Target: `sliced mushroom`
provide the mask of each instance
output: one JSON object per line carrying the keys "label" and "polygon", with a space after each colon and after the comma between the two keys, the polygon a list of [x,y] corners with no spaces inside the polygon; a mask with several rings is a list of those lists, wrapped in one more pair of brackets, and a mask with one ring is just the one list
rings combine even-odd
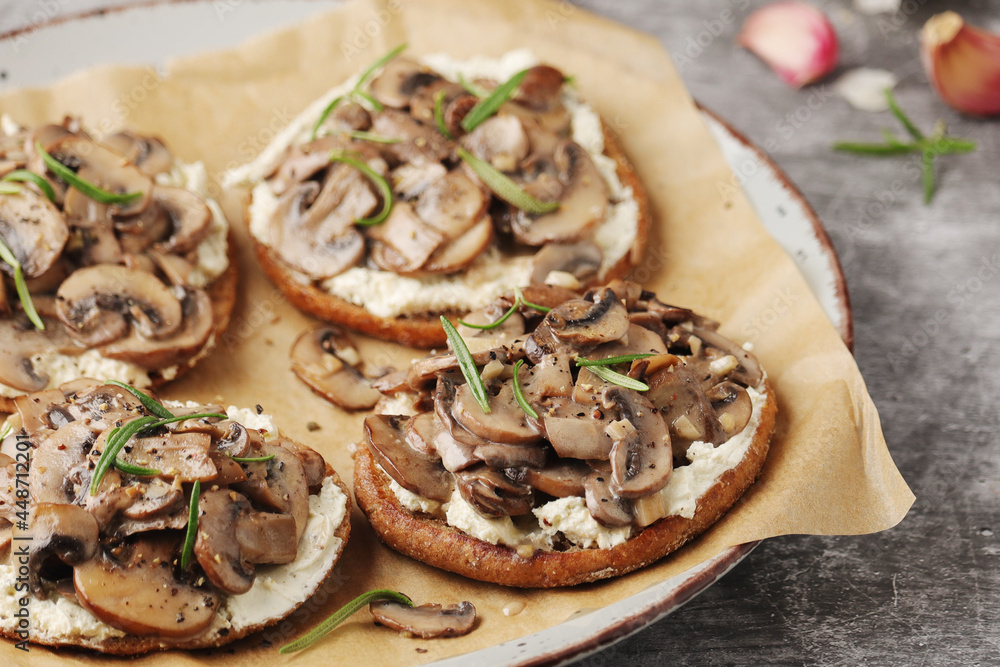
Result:
{"label": "sliced mushroom", "polygon": [[350,337],[342,330],[337,327],[326,325],[302,333],[293,345],[291,352],[291,367],[293,372],[311,388],[326,399],[348,410],[371,409],[381,396],[380,392],[373,388],[369,379],[365,377],[359,369],[361,358]]}
{"label": "sliced mushroom", "polygon": [[71,239],[67,245],[67,254],[74,258],[80,266],[93,266],[101,264],[122,264],[123,251],[109,220],[88,219],[73,220]]}
{"label": "sliced mushroom", "polygon": [[559,457],[570,459],[608,459],[614,442],[607,432],[607,427],[613,419],[609,411],[604,410],[593,404],[585,404],[562,398],[550,399],[540,412],[545,435]]}
{"label": "sliced mushroom", "polygon": [[628,332],[629,320],[627,311],[614,292],[606,288],[599,288],[586,298],[567,302],[551,310],[544,320],[558,339],[578,346],[595,345],[620,339]]}
{"label": "sliced mushroom", "polygon": [[521,120],[515,115],[499,114],[491,117],[482,123],[462,139],[462,143],[469,152],[490,163],[499,170],[505,172],[513,172],[527,156],[529,149],[529,140]]}
{"label": "sliced mushroom", "polygon": [[427,124],[435,124],[435,109],[438,95],[442,95],[441,104],[442,110],[446,110],[456,99],[468,95],[465,90],[460,84],[443,79],[437,79],[425,85],[418,87],[409,100],[409,112],[411,116]]}
{"label": "sliced mushroom", "polygon": [[155,340],[148,339],[134,328],[130,334],[102,347],[101,352],[103,356],[130,362],[149,370],[159,370],[186,362],[202,348],[212,333],[214,325],[212,300],[204,290],[186,288],[181,303],[183,326],[171,336]]}
{"label": "sliced mushroom", "polygon": [[36,598],[45,599],[46,595],[42,587],[42,579],[57,579],[48,575],[49,560],[54,557],[64,565],[73,566],[93,558],[98,548],[98,525],[93,516],[77,505],[67,504],[55,504],[43,502],[35,505],[31,528],[31,541],[29,545],[28,570],[29,589]]}
{"label": "sliced mushroom", "polygon": [[139,214],[125,217],[119,216],[114,219],[114,225],[120,245],[125,253],[143,253],[158,243],[162,243],[171,233],[174,226],[170,216],[164,208],[154,202]]}
{"label": "sliced mushroom", "polygon": [[368,236],[376,242],[372,252],[372,259],[380,268],[397,273],[411,273],[419,270],[431,256],[445,241],[447,237],[441,232],[421,219],[408,202],[397,202],[385,222],[369,230]]}
{"label": "sliced mushroom", "polygon": [[176,479],[182,482],[209,482],[217,477],[217,470],[208,455],[212,437],[205,433],[170,433],[166,435],[155,435],[133,438],[123,450],[120,456],[127,463],[161,471],[161,477],[168,479]]}
{"label": "sliced mushroom", "polygon": [[387,600],[378,600],[369,604],[370,611],[376,622],[396,630],[424,639],[453,637],[465,635],[473,629],[476,619],[476,610],[473,604],[467,601],[454,605],[443,606],[438,604],[429,604],[413,607]]}
{"label": "sliced mushroom", "polygon": [[[44,196],[28,188],[21,188],[19,194],[0,196],[0,237],[18,260],[26,278],[34,278],[43,275],[56,263],[69,237],[69,230],[59,209]],[[0,262],[1,269],[13,275],[13,269],[4,262]]]}
{"label": "sliced mushroom", "polygon": [[126,131],[121,131],[103,138],[102,143],[119,153],[149,176],[155,176],[169,171],[173,165],[173,156],[160,139],[156,137],[139,135]]}
{"label": "sliced mushroom", "polygon": [[363,236],[351,226],[354,220],[363,217],[373,210],[377,202],[367,186],[345,175],[345,179],[355,183],[355,189],[341,202],[333,206],[329,212],[336,211],[333,221],[338,226],[344,226],[341,233],[320,239],[315,225],[330,219],[330,214],[323,216],[313,215],[310,207],[315,208],[321,187],[318,183],[310,181],[292,187],[281,197],[270,226],[271,246],[282,261],[312,278],[319,280],[337,275],[358,263],[363,256],[365,248]]}
{"label": "sliced mushroom", "polygon": [[[501,323],[490,329],[484,329],[464,326],[459,322],[457,329],[472,354],[485,352],[509,344],[525,333],[525,318],[519,312],[514,312]],[[484,308],[470,313],[462,318],[463,322],[476,325],[488,325],[496,322],[505,315],[510,306],[495,302]]]}
{"label": "sliced mushroom", "polygon": [[[302,145],[291,148],[283,157],[276,171],[270,178],[271,187],[277,195],[283,194],[291,187],[314,177],[321,171],[331,166],[330,156],[333,151],[344,152],[353,149],[349,138],[339,134],[324,136]],[[375,155],[367,151],[364,156],[366,161]]]}
{"label": "sliced mushroom", "polygon": [[540,468],[544,466],[547,458],[546,451],[543,447],[535,445],[519,445],[504,443],[489,442],[475,447],[474,452],[477,459],[496,469],[521,468],[525,467],[534,468]]}
{"label": "sliced mushroom", "polygon": [[570,275],[578,285],[586,284],[596,278],[603,262],[603,251],[590,238],[573,243],[546,243],[535,255],[532,262],[531,282],[535,284],[547,283],[555,280],[552,273]]}
{"label": "sliced mushroom", "polygon": [[535,427],[529,423],[526,414],[517,403],[514,395],[513,382],[509,381],[502,384],[498,393],[488,397],[490,409],[490,413],[485,413],[474,396],[468,384],[462,384],[457,389],[452,414],[456,422],[472,433],[486,440],[493,442],[522,445],[538,442],[542,438]]}
{"label": "sliced mushroom", "polygon": [[438,162],[426,162],[418,164],[404,163],[392,171],[390,178],[394,192],[398,194],[404,200],[415,198],[434,183],[445,176],[448,172],[445,166]]}
{"label": "sliced mushroom", "polygon": [[241,556],[240,545],[235,535],[237,522],[251,511],[251,505],[247,498],[238,493],[224,489],[202,491],[198,501],[198,529],[194,547],[194,554],[209,580],[224,593],[235,595],[245,593],[252,587],[255,579],[255,568]]}
{"label": "sliced mushroom", "polygon": [[706,396],[712,402],[712,406],[726,435],[730,437],[744,430],[752,417],[753,407],[749,394],[745,388],[732,382],[722,382],[708,391]]}
{"label": "sliced mushroom", "polygon": [[[608,191],[604,180],[589,154],[576,143],[566,140],[557,146],[553,159],[559,171],[559,178],[564,187],[558,198],[560,206],[555,212],[534,216],[518,209],[512,221],[512,230],[516,239],[525,245],[539,246],[552,242],[569,242],[579,240],[588,233],[605,217],[608,205]],[[546,197],[547,202],[553,197]]]}
{"label": "sliced mushroom", "polygon": [[611,471],[610,489],[619,497],[635,499],[656,492],[665,486],[671,473],[673,456],[669,433],[663,418],[649,401],[635,391],[618,387],[606,390],[606,398],[618,407],[621,418],[631,423],[631,429],[616,439],[610,453]]}
{"label": "sliced mushroom", "polygon": [[618,497],[610,490],[610,473],[595,471],[586,478],[584,483],[587,508],[593,518],[604,526],[617,527],[630,525],[633,520],[633,512],[632,501]]}
{"label": "sliced mushroom", "polygon": [[213,215],[202,197],[185,188],[156,185],[152,191],[153,204],[160,207],[166,214],[172,223],[172,232],[166,240],[156,245],[161,252],[182,254],[194,250],[209,233]]}
{"label": "sliced mushroom", "polygon": [[221,599],[218,592],[207,586],[198,587],[175,576],[181,545],[178,535],[147,533],[127,541],[114,551],[104,550],[96,557],[74,567],[74,582],[76,593],[81,605],[105,623],[134,635],[179,638],[195,636],[207,629],[215,616]]}
{"label": "sliced mushroom", "polygon": [[562,133],[569,127],[571,116],[562,101],[562,88],[565,78],[561,71],[548,65],[538,65],[529,69],[518,88],[513,104],[506,105],[504,109],[515,109],[520,105],[530,111],[532,117],[554,132]]}
{"label": "sliced mushroom", "polygon": [[274,457],[265,462],[245,464],[248,480],[232,487],[252,500],[255,506],[268,510],[290,515],[294,519],[296,528],[296,544],[304,533],[309,513],[308,490],[309,482],[300,458],[289,448],[281,445],[281,441],[263,442],[262,455]]}
{"label": "sliced mushroom", "polygon": [[48,151],[53,158],[67,167],[77,172],[80,177],[97,186],[116,194],[140,192],[140,196],[131,202],[111,205],[109,210],[115,215],[132,215],[142,212],[149,204],[151,199],[152,181],[149,176],[127,161],[122,155],[100,144],[78,135],[72,135],[61,138],[52,145]]}
{"label": "sliced mushroom", "polygon": [[373,97],[384,105],[398,109],[408,107],[411,98],[418,90],[442,78],[430,69],[407,57],[397,57],[387,63],[379,76],[372,80],[370,90]]}
{"label": "sliced mushroom", "polygon": [[687,369],[676,364],[665,368],[647,377],[650,388],[647,397],[657,408],[670,429],[675,456],[683,456],[691,442],[698,440],[718,445],[723,443],[727,437],[714,411],[710,402],[701,389],[699,380]]}
{"label": "sliced mushroom", "polygon": [[461,495],[477,512],[489,518],[498,518],[504,516],[519,516],[530,512],[534,503],[534,494],[531,488],[514,481],[500,471],[491,469],[484,464],[458,472],[454,474],[455,481]]}
{"label": "sliced mushroom", "polygon": [[388,109],[373,116],[372,129],[376,134],[399,141],[385,145],[384,154],[398,163],[408,162],[416,164],[440,162],[450,156],[452,147],[435,126],[433,122],[426,124],[422,123],[405,112],[392,109]]}
{"label": "sliced mushroom", "polygon": [[552,462],[541,468],[524,467],[516,471],[507,470],[507,474],[517,481],[521,482],[543,493],[558,498],[575,496],[580,497],[585,495],[585,479],[593,472],[592,468],[582,461],[578,461],[570,459]]}
{"label": "sliced mushroom", "polygon": [[359,103],[345,100],[341,102],[329,113],[321,126],[321,130],[334,133],[339,132],[362,131],[368,129],[371,124],[371,117],[367,110]]}
{"label": "sliced mushroom", "polygon": [[494,237],[494,228],[490,217],[484,214],[482,218],[469,229],[457,238],[447,242],[441,247],[434,251],[421,268],[421,272],[430,274],[453,273],[469,265],[487,250]]}
{"label": "sliced mushroom", "polygon": [[697,337],[706,345],[717,349],[736,358],[739,366],[727,375],[730,379],[746,386],[755,387],[759,386],[763,379],[763,371],[755,356],[731,340],[715,332],[703,327],[696,326],[691,329],[691,334]]}
{"label": "sliced mushroom", "polygon": [[128,519],[150,519],[158,515],[175,513],[180,510],[186,513],[188,508],[184,502],[184,497],[180,487],[155,478],[145,482],[141,482],[136,485],[136,491],[141,494],[137,502],[124,509],[122,515]]}
{"label": "sliced mushroom", "polygon": [[299,460],[303,467],[308,488],[310,493],[318,493],[326,477],[327,471],[327,463],[321,454],[312,448],[301,445],[294,441],[281,437],[277,441],[286,449],[290,450]]}
{"label": "sliced mushroom", "polygon": [[61,285],[57,294],[57,310],[59,317],[76,340],[83,345],[94,346],[112,342],[122,337],[131,324],[142,337],[151,339],[168,337],[182,327],[181,303],[167,287],[154,276],[144,272],[127,269],[123,266],[101,265],[78,269]]}
{"label": "sliced mushroom", "polygon": [[31,472],[29,476],[29,493],[33,502],[42,503],[63,504],[76,502],[76,493],[70,471],[85,464],[88,454],[95,443],[96,437],[89,425],[81,421],[73,421],[60,428],[41,440],[33,453]]}
{"label": "sliced mushroom", "polygon": [[490,200],[485,190],[470,178],[460,169],[454,169],[441,178],[429,185],[418,197],[414,206],[414,212],[426,223],[440,232],[448,239],[457,239],[483,218]]}
{"label": "sliced mushroom", "polygon": [[453,436],[451,431],[437,419],[433,413],[422,413],[411,418],[406,429],[406,441],[416,450],[429,458],[440,458],[442,465],[450,472],[462,470],[481,461],[476,454],[477,446],[457,439]]}
{"label": "sliced mushroom", "polygon": [[427,457],[416,450],[407,443],[404,433],[409,417],[385,415],[373,415],[366,418],[364,423],[366,438],[369,450],[382,469],[402,487],[412,492],[430,499],[446,502],[451,498],[452,482],[451,477],[438,460]]}

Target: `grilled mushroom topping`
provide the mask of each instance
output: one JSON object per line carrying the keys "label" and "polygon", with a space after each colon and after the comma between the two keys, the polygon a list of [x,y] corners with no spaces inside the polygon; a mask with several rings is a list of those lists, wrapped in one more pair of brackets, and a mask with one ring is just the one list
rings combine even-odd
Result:
{"label": "grilled mushroom topping", "polygon": [[[21,428],[35,444],[28,474],[32,534],[26,576],[32,594],[40,598],[53,595],[68,597],[106,623],[131,634],[159,638],[185,638],[199,634],[211,625],[224,595],[244,594],[254,585],[256,565],[288,563],[295,560],[309,514],[309,493],[321,491],[328,470],[320,454],[279,437],[268,439],[234,421],[199,417],[163,424],[156,421],[168,413],[180,418],[222,409],[215,406],[165,407],[124,387],[87,380],[16,399]],[[17,510],[13,488],[14,461],[0,454],[0,544]],[[138,422],[147,426],[112,449],[112,440]],[[112,461],[109,468],[98,474],[97,461]],[[192,525],[189,521],[192,507],[198,508]]]}
{"label": "grilled mushroom topping", "polygon": [[[368,419],[372,453],[382,469],[407,490],[443,502],[450,500],[452,485],[475,511],[487,518],[524,516],[552,498],[575,498],[601,526],[639,530],[672,512],[665,491],[676,468],[692,463],[687,457],[693,442],[716,447],[747,431],[753,420],[756,392],[763,390],[763,376],[753,355],[711,330],[716,324],[687,310],[662,304],[636,284],[618,281],[580,296],[557,286],[533,286],[521,296],[506,295],[464,321],[488,325],[510,311],[508,322],[496,327],[504,336],[466,326],[461,331],[467,338],[475,371],[486,392],[489,412],[477,401],[470,386],[471,371],[461,367],[454,355],[444,354],[416,361],[403,377],[377,385],[385,393],[420,390],[433,397],[432,406],[417,405],[415,416],[380,415]],[[551,309],[544,317],[525,301]],[[519,363],[516,379],[511,365]]]}
{"label": "grilled mushroom topping", "polygon": [[371,386],[371,381],[360,371],[361,357],[349,336],[339,328],[327,325],[300,334],[291,351],[291,366],[294,373],[316,392],[333,403],[349,410],[367,409],[374,406],[381,394]]}

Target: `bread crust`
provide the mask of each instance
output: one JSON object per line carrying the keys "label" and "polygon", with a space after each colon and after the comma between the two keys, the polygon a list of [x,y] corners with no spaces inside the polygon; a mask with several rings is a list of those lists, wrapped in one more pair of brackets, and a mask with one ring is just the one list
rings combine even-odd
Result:
{"label": "bread crust", "polygon": [[[298,274],[281,261],[269,247],[259,242],[251,232],[250,236],[257,259],[267,276],[297,308],[322,320],[344,326],[375,337],[413,347],[426,348],[442,347],[447,341],[439,320],[439,315],[444,314],[454,319],[464,311],[387,318],[374,315],[364,308],[328,293],[311,283],[302,281]],[[602,283],[625,276],[641,259],[648,237],[652,220],[648,196],[634,170],[607,124],[602,121],[606,155],[615,161],[617,174],[623,185],[631,188],[638,206],[638,216],[636,238],[630,250],[598,281]],[[249,230],[250,220],[249,202],[244,210],[244,220]]]}
{"label": "bread crust", "polygon": [[[164,639],[138,636],[113,637],[102,641],[89,641],[79,638],[64,641],[50,638],[39,638],[37,632],[33,632],[30,641],[35,644],[57,647],[75,646],[98,651],[106,654],[123,656],[136,655],[160,650],[179,649],[185,650],[217,647],[231,643],[258,631],[277,624],[293,613],[303,604],[322,586],[333,571],[350,537],[352,504],[351,495],[346,485],[328,463],[325,477],[331,478],[345,495],[347,504],[344,518],[333,534],[341,540],[337,554],[324,576],[308,594],[303,597],[302,601],[279,612],[277,616],[263,623],[230,630],[226,636],[210,638],[202,636],[187,640],[172,641]],[[0,635],[16,641],[20,639],[4,629],[0,627]]]}
{"label": "bread crust", "polygon": [[413,513],[402,505],[389,486],[390,477],[378,467],[367,447],[360,448],[355,460],[354,489],[356,500],[380,539],[391,548],[426,564],[475,579],[512,587],[545,588],[575,585],[621,575],[649,565],[677,549],[709,528],[737,501],[758,476],[766,458],[777,412],[777,401],[769,385],[765,382],[766,396],[759,424],[748,449],[738,466],[725,472],[699,500],[693,518],[670,516],[655,522],[622,544],[606,549],[580,549],[562,552],[535,551],[530,558],[521,557],[512,547],[492,544],[468,535],[429,515]]}
{"label": "bread crust", "polygon": [[[158,370],[149,372],[153,388],[158,388],[171,381],[175,380],[195,366],[202,358],[208,354],[227,329],[236,303],[238,282],[238,274],[236,250],[231,231],[228,240],[228,249],[229,267],[208,287],[208,293],[213,309],[213,329],[205,345],[186,361],[177,365],[177,373],[169,380],[165,379]],[[16,409],[14,398],[0,397],[0,413],[13,413]],[[101,380],[105,378],[94,378]]]}

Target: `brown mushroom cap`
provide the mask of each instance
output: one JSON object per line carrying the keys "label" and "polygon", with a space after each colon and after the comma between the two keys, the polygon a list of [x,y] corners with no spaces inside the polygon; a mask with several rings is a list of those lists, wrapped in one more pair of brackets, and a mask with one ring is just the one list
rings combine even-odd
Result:
{"label": "brown mushroom cap", "polygon": [[[317,280],[332,277],[355,265],[362,258],[365,248],[363,236],[352,226],[354,220],[365,216],[375,208],[377,201],[362,177],[345,165],[339,165],[334,173],[343,175],[327,178],[328,183],[337,178],[333,185],[322,187],[329,196],[321,199],[322,190],[318,183],[310,181],[292,186],[280,199],[270,226],[270,245],[283,262]],[[349,193],[339,200],[335,197],[341,192],[333,186],[338,183],[350,185]],[[318,228],[321,224],[328,228],[323,234]]]}
{"label": "brown mushroom cap", "polygon": [[327,325],[303,332],[291,348],[291,367],[293,372],[311,388],[326,399],[348,410],[370,409],[381,396],[380,392],[373,388],[369,379],[365,377],[359,369],[361,358],[350,337],[339,327]]}
{"label": "brown mushroom cap", "polygon": [[371,83],[370,90],[374,98],[386,106],[398,109],[408,107],[411,97],[421,89],[439,80],[440,76],[421,64],[409,58],[403,56],[394,58],[386,64],[379,75]]}
{"label": "brown mushroom cap", "polygon": [[543,322],[557,338],[567,343],[579,346],[594,345],[619,340],[627,333],[629,326],[628,312],[615,293],[607,288],[600,288],[583,299],[568,301],[550,311]]}
{"label": "brown mushroom cap", "polygon": [[103,138],[101,143],[119,153],[149,176],[155,176],[161,173],[169,172],[173,164],[174,159],[170,151],[158,137],[140,135],[127,131],[121,131]]}
{"label": "brown mushroom cap", "polygon": [[78,506],[69,504],[37,503],[31,525],[32,537],[29,547],[28,569],[29,587],[34,596],[41,599],[45,598],[41,580],[45,575],[46,561],[54,557],[66,565],[75,565],[93,558],[98,548],[98,524],[92,515]]}
{"label": "brown mushroom cap", "polygon": [[[69,230],[59,209],[43,195],[27,187],[22,187],[19,193],[0,196],[0,237],[20,263],[26,278],[35,278],[47,272],[56,262],[63,250],[69,236]],[[0,262],[4,271],[12,274],[14,270],[4,262]]]}
{"label": "brown mushroom cap", "polygon": [[490,468],[483,464],[454,473],[455,482],[463,499],[482,515],[491,518],[498,518],[504,516],[520,516],[530,512],[534,504],[534,494],[531,488],[510,478],[504,472]]}
{"label": "brown mushroom cap", "polygon": [[552,272],[559,272],[571,275],[581,284],[585,284],[597,276],[603,261],[603,251],[591,239],[585,239],[572,243],[549,243],[544,245],[535,255],[532,261],[531,283],[543,284]]}
{"label": "brown mushroom cap", "polygon": [[428,604],[412,607],[394,601],[384,600],[370,602],[369,609],[376,622],[391,628],[423,639],[453,637],[465,635],[472,630],[476,620],[476,609],[471,602],[466,601],[453,605]]}
{"label": "brown mushroom cap", "polygon": [[0,347],[0,382],[8,386],[27,392],[40,391],[48,385],[50,377],[42,369],[36,368],[33,358],[36,354],[52,350],[63,353],[72,354],[80,352],[80,348],[69,336],[58,320],[42,312],[42,299],[36,298],[35,305],[46,327],[46,331],[38,331],[22,311],[11,317],[0,317],[0,339],[3,343]]}
{"label": "brown mushroom cap", "polygon": [[622,418],[630,423],[632,430],[616,440],[610,453],[611,471],[610,490],[621,498],[637,498],[657,492],[666,485],[671,471],[673,454],[669,434],[663,418],[650,402],[635,391],[614,386],[605,392],[607,399],[616,405]]}
{"label": "brown mushroom cap", "polygon": [[369,449],[382,468],[401,486],[410,491],[431,499],[446,502],[450,499],[453,484],[450,476],[439,461],[428,457],[417,451],[407,443],[404,430],[408,421],[407,417],[384,415],[373,415],[366,418],[364,423],[366,439]]}
{"label": "brown mushroom cap", "polygon": [[196,586],[178,579],[174,574],[181,546],[179,536],[149,533],[127,541],[114,552],[104,550],[96,557],[74,567],[74,583],[77,597],[82,606],[107,624],[134,635],[182,638],[196,635],[208,628],[216,614],[220,600],[219,594],[213,588]]}
{"label": "brown mushroom cap", "polygon": [[130,163],[119,153],[78,134],[73,134],[57,140],[47,151],[54,159],[77,172],[80,177],[99,187],[116,194],[140,192],[141,196],[128,203],[110,205],[110,211],[115,215],[132,215],[142,212],[150,203],[153,184],[149,176]]}
{"label": "brown mushroom cap", "polygon": [[[570,242],[580,240],[605,218],[608,206],[608,191],[604,180],[589,154],[579,145],[566,139],[558,145],[553,156],[553,160],[558,170],[558,177],[562,187],[558,197],[560,206],[555,212],[534,216],[518,210],[512,221],[512,231],[519,242],[537,247],[550,242]],[[548,202],[554,197],[543,197]]]}
{"label": "brown mushroom cap", "polygon": [[186,253],[194,250],[209,233],[212,220],[212,213],[203,199],[186,188],[155,185],[152,191],[152,205],[160,207],[172,222],[173,231],[167,239],[157,245],[159,251],[167,253]]}
{"label": "brown mushroom cap", "polygon": [[101,265],[79,269],[63,282],[57,293],[57,309],[59,317],[75,339],[83,345],[94,346],[112,342],[122,337],[131,325],[146,339],[164,338],[179,330],[183,321],[180,301],[156,276],[117,265]]}

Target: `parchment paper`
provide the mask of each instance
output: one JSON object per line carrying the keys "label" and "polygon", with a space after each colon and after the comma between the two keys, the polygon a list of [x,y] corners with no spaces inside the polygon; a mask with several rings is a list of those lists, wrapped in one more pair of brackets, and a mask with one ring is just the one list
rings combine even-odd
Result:
{"label": "parchment paper", "polygon": [[[703,123],[667,54],[654,39],[584,12],[568,3],[531,1],[359,0],[295,28],[264,36],[231,51],[199,55],[174,62],[163,79],[148,67],[104,67],[79,74],[48,88],[0,95],[0,109],[26,125],[77,114],[98,136],[124,126],[161,135],[181,159],[204,161],[212,178],[254,157],[279,128],[314,98],[404,40],[414,54],[445,51],[454,56],[495,55],[523,46],[575,77],[581,93],[607,120],[648,189],[656,219],[646,258],[632,275],[664,299],[723,321],[722,333],[752,342],[779,398],[778,426],[762,477],[727,515],[704,536],[650,568],[612,581],[555,591],[525,591],[484,584],[434,570],[382,548],[356,509],[352,537],[333,577],[303,609],[280,626],[223,650],[196,653],[170,652],[140,659],[145,664],[247,664],[250,659],[274,664],[418,664],[507,641],[557,624],[582,609],[601,608],[685,570],[732,545],[783,534],[859,534],[887,529],[901,520],[914,499],[890,458],[875,409],[853,359],[791,261],[757,219]],[[240,220],[245,192],[224,193],[224,206],[237,231],[243,287],[231,327],[214,354],[189,375],[162,392],[164,397],[263,406],[289,435],[321,451],[347,481],[352,475],[351,444],[360,438],[362,415],[345,413],[317,398],[289,372],[287,357],[290,343],[312,320],[294,310],[257,270]],[[281,657],[274,649],[314,626],[350,598],[370,588],[401,589],[419,603],[471,600],[480,612],[480,625],[467,637],[433,641],[407,639],[373,625],[365,612],[357,615],[309,652]],[[29,657],[5,643],[0,648],[0,662],[102,664],[106,657],[34,647]],[[359,345],[371,364],[403,364],[419,352],[365,339]],[[525,611],[507,618],[501,609],[521,600]]]}

